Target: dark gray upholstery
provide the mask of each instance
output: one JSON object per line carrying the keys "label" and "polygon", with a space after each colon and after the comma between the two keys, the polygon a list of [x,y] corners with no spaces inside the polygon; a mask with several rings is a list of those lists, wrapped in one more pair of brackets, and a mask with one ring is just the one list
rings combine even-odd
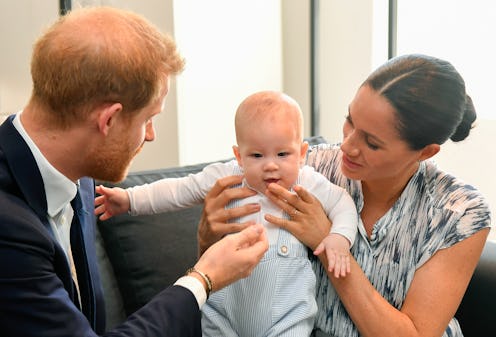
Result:
{"label": "dark gray upholstery", "polygon": [[[178,211],[154,215],[140,216],[121,215],[105,221],[98,221],[98,226],[109,261],[104,271],[104,290],[109,292],[107,299],[111,297],[107,304],[108,328],[123,320],[123,318],[137,310],[161,290],[172,284],[190,267],[194,264],[197,258],[197,251],[196,230],[202,207],[201,205]],[[200,171],[206,164],[199,164],[192,166],[134,173],[130,173],[126,179],[116,186],[124,188],[151,182],[158,179],[182,176]],[[115,277],[107,271],[111,266]],[[115,186],[105,182],[104,186]],[[102,260],[105,265],[107,260]]]}
{"label": "dark gray upholstery", "polygon": [[496,335],[495,320],[496,322],[496,242],[487,241],[480,259],[461,304],[458,309],[456,316],[461,326],[465,337],[486,337]]}
{"label": "dark gray upholstery", "polygon": [[[197,254],[196,230],[202,206],[198,206],[180,211],[146,216],[136,216],[122,215],[103,222],[98,222],[99,231],[97,241],[98,254],[106,298],[107,328],[111,328],[148,301],[161,290],[171,284],[196,262]],[[456,315],[459,320],[466,337],[490,336],[494,330],[493,320],[496,315],[496,243],[488,242],[462,303]],[[200,171],[207,163],[196,165],[132,173],[118,186],[125,187],[137,185],[168,177],[177,177]],[[326,141],[320,136],[309,139],[310,145]],[[105,186],[113,186],[106,182]]]}

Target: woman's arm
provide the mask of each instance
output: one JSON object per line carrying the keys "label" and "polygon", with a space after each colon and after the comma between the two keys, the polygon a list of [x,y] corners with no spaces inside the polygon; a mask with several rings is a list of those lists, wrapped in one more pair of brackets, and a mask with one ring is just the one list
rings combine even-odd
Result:
{"label": "woman's arm", "polygon": [[483,248],[489,229],[484,229],[451,247],[439,251],[416,272],[404,302],[402,309],[398,310],[391,305],[375,290],[354,259],[352,259],[351,272],[346,278],[335,279],[330,272],[328,275],[347,311],[360,332],[364,336],[441,336],[455,313],[465,292]]}
{"label": "woman's arm", "polygon": [[[454,315],[467,287],[482,251],[489,229],[483,229],[466,239],[448,248],[440,250],[431,257],[415,274],[401,310],[397,309],[387,302],[375,289],[357,263],[355,259],[351,258],[351,271],[346,278],[335,278],[329,271],[327,274],[351,318],[362,336],[441,336]],[[291,215],[291,209],[298,209],[297,217],[289,220],[266,216],[267,220],[289,231],[313,250],[319,242],[319,237],[323,238],[322,224],[316,225],[327,221],[324,212],[319,210],[320,203],[302,188],[294,189],[299,197],[293,198],[290,193],[272,184],[269,187],[268,196]],[[319,257],[326,268],[325,254],[320,254]]]}

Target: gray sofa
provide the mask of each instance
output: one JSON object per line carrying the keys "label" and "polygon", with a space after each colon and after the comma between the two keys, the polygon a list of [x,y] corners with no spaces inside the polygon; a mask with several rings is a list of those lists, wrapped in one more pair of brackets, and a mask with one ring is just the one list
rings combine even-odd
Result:
{"label": "gray sofa", "polygon": [[[97,240],[97,248],[106,298],[107,328],[111,328],[148,301],[158,292],[171,284],[196,262],[197,254],[196,229],[202,206],[197,206],[189,209],[156,215],[136,216],[123,215],[98,223]],[[491,336],[495,334],[494,318],[496,317],[496,243],[488,242],[460,307],[456,315],[459,320],[466,337]],[[197,172],[203,168],[207,163],[195,165],[132,173],[118,186],[125,187],[146,183],[166,177],[178,177]],[[323,138],[311,138],[309,143],[319,143]]]}

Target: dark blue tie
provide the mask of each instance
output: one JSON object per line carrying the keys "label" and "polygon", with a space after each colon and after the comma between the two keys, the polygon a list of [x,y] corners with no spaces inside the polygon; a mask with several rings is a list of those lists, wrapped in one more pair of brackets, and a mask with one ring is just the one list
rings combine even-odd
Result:
{"label": "dark blue tie", "polygon": [[[92,308],[91,301],[92,296],[91,292],[89,271],[84,243],[82,227],[85,220],[83,207],[80,194],[78,189],[76,196],[71,202],[71,205],[74,211],[74,215],[72,220],[70,232],[70,239],[72,255],[76,270],[79,289],[81,300],[82,311],[89,321],[93,324],[92,319],[93,316],[91,312]],[[76,300],[77,302],[77,296],[75,296]]]}

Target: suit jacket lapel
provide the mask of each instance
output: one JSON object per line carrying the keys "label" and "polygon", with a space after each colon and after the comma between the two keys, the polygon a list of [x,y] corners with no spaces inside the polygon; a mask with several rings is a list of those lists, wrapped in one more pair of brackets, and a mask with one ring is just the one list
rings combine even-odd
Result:
{"label": "suit jacket lapel", "polygon": [[[12,176],[0,177],[0,184],[7,184],[9,190],[15,189],[20,198],[25,200],[35,213],[48,231],[52,234],[52,230],[47,218],[47,200],[42,177],[34,158],[27,144],[12,123],[14,116],[10,116],[5,122],[0,125],[0,150],[3,154],[4,159],[0,153],[0,165],[7,165]],[[103,293],[98,268],[95,245],[95,231],[96,219],[93,213],[94,195],[94,184],[92,179],[83,177],[80,181],[81,186],[82,208],[80,212],[80,244],[78,248],[86,269],[82,273],[81,281],[88,289],[83,302],[89,305],[85,313],[94,330],[98,333],[104,332],[105,316]],[[68,264],[66,260],[67,272],[59,275],[71,298],[75,301],[75,294]],[[62,254],[62,248],[55,242]]]}
{"label": "suit jacket lapel", "polygon": [[12,123],[14,116],[10,116],[0,127],[0,146],[5,156],[12,175],[22,194],[22,198],[26,200],[28,205],[33,209],[40,219],[46,219],[47,209],[46,195],[44,188],[43,181],[35,160],[28,146],[22,137],[17,131]]}

